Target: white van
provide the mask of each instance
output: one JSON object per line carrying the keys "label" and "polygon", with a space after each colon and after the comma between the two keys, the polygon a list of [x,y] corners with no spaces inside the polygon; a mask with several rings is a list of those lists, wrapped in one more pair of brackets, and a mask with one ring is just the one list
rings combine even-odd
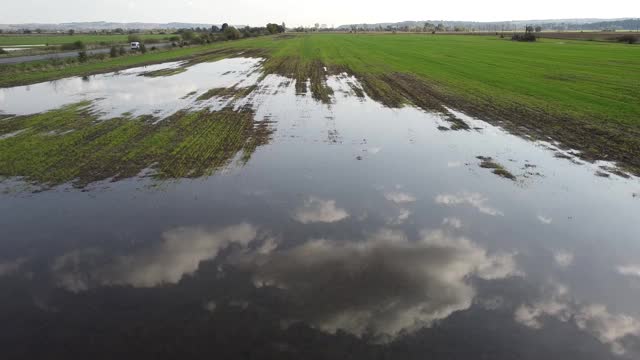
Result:
{"label": "white van", "polygon": [[140,48],[140,42],[131,42],[131,50],[139,50]]}

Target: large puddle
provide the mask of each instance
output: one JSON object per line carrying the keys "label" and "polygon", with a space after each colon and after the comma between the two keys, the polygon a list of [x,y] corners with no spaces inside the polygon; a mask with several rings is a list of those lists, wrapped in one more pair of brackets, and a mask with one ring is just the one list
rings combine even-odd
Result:
{"label": "large puddle", "polygon": [[182,109],[191,108],[196,97],[212,88],[247,87],[255,84],[258,80],[260,59],[240,58],[232,58],[210,63],[202,63],[189,67],[187,71],[168,76],[144,76],[159,70],[180,68],[181,63],[177,62],[124,70],[119,72],[87,77],[76,77],[50,82],[4,89],[0,89],[0,114],[22,115],[37,113],[57,108],[61,106],[88,100],[93,101],[95,109],[105,118],[112,118],[123,114],[140,115],[152,114],[156,116],[163,117]]}
{"label": "large puddle", "polygon": [[[38,193],[21,192],[18,179],[5,179],[0,197],[0,335],[4,352],[12,356],[86,356],[124,353],[271,358],[424,358],[537,358],[568,359],[639,358],[640,350],[640,181],[602,172],[601,165],[567,159],[553,144],[534,142],[511,135],[482,121],[455,114],[470,125],[470,131],[443,131],[447,117],[413,108],[389,109],[366,97],[356,97],[357,80],[345,75],[328,77],[328,84],[334,91],[331,105],[323,104],[296,92],[294,82],[276,75],[260,76],[258,59],[230,59],[195,65],[168,77],[144,77],[139,74],[179,66],[171,64],[0,90],[0,110],[6,114],[33,114],[83,100],[94,100],[93,107],[105,119],[127,113],[162,118],[184,108],[252,107],[256,118],[273,121],[274,132],[270,143],[257,149],[246,165],[230,164],[210,177],[162,181],[140,176],[116,182],[97,182],[82,191],[65,185]],[[249,96],[237,99],[218,96],[196,100],[209,89],[257,86]]]}

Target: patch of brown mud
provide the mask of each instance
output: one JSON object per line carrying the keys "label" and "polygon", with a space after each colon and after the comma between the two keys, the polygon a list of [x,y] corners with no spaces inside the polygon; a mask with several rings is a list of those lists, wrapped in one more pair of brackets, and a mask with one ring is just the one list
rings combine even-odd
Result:
{"label": "patch of brown mud", "polygon": [[[620,124],[614,121],[606,122],[553,115],[539,109],[516,105],[507,106],[497,103],[488,95],[477,96],[473,101],[445,90],[441,87],[424,79],[408,74],[397,73],[383,74],[356,74],[355,75],[363,85],[363,89],[369,97],[389,107],[400,107],[408,103],[413,104],[423,109],[450,115],[445,107],[452,108],[499,126],[513,134],[534,140],[557,140],[566,148],[574,149],[580,152],[578,157],[586,161],[604,160],[617,162],[623,171],[628,171],[640,177],[640,128]],[[451,120],[462,128],[468,129],[468,125],[457,121],[452,116]]]}
{"label": "patch of brown mud", "polygon": [[193,96],[197,94],[197,91],[191,91],[181,98],[182,99],[186,99]]}
{"label": "patch of brown mud", "polygon": [[174,67],[176,68],[171,68],[163,69],[141,73],[139,76],[150,77],[165,77],[179,74],[187,71],[187,69],[183,67]]}
{"label": "patch of brown mud", "polygon": [[437,112],[443,114],[447,122],[451,123],[451,127],[445,129],[450,130],[469,130],[470,128],[468,124],[449,112],[444,103],[436,93],[435,88],[423,80],[412,75],[399,73],[392,73],[388,74],[377,74],[355,75],[363,85],[364,91],[373,99],[389,107],[396,108],[401,107],[407,104],[412,104],[427,111]]}
{"label": "patch of brown mud", "polygon": [[600,170],[601,169],[606,172],[619,176],[626,179],[630,178],[630,175],[626,173],[620,169],[616,167],[606,166],[600,166]]}
{"label": "patch of brown mud", "polygon": [[367,95],[374,100],[388,107],[397,108],[410,104],[426,110],[443,114],[446,121],[452,124],[449,128],[441,126],[440,130],[470,130],[469,125],[446,109],[451,108],[501,127],[511,133],[533,141],[540,140],[545,141],[554,140],[560,142],[563,148],[579,150],[577,157],[585,161],[605,160],[617,162],[623,172],[629,172],[640,177],[640,129],[612,121],[605,122],[551,114],[542,109],[527,107],[520,104],[507,105],[498,103],[488,94],[481,94],[471,99],[455,94],[434,83],[411,74],[399,73],[360,73],[343,66],[326,65],[317,60],[304,63],[299,57],[272,57],[262,54],[269,59],[264,64],[264,74],[273,73],[295,79],[297,93],[307,93],[307,82],[314,98],[325,103],[330,103],[333,90],[325,84],[327,75],[336,75],[344,73],[355,76],[362,86],[362,92],[356,92],[357,96]]}
{"label": "patch of brown mud", "polygon": [[352,82],[350,80],[348,83],[349,88],[352,90],[356,97],[360,98],[364,98],[365,97],[365,93],[363,89]]}
{"label": "patch of brown mud", "polygon": [[500,164],[494,161],[493,158],[484,156],[477,156],[477,159],[481,160],[480,166],[481,168],[492,169],[494,174],[507,179],[515,181],[517,177],[507,170]]}
{"label": "patch of brown mud", "polygon": [[329,70],[325,71],[326,67],[322,62],[318,60],[306,62],[297,57],[281,57],[269,59],[264,65],[264,70],[265,74],[275,74],[294,79],[297,94],[305,94],[310,90],[313,98],[326,104],[331,103],[331,97],[334,92],[327,84],[327,75],[329,75]]}
{"label": "patch of brown mud", "polygon": [[238,87],[234,86],[226,88],[215,88],[211,89],[197,97],[196,101],[201,101],[208,100],[214,97],[219,97],[225,99],[229,99],[231,98],[235,100],[243,98],[247,96],[257,89],[256,85],[245,87]]}

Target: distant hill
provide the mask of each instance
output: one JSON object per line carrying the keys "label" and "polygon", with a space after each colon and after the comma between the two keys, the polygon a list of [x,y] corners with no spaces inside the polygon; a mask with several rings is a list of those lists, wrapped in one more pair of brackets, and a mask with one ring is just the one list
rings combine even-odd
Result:
{"label": "distant hill", "polygon": [[[631,18],[613,19],[584,18],[578,19],[527,20],[492,22],[454,21],[432,20],[395,22],[366,24],[349,24],[336,27],[340,30],[348,30],[354,27],[365,30],[396,29],[403,30],[421,28],[427,23],[434,25],[442,24],[446,28],[452,30],[456,28],[469,30],[484,31],[516,30],[528,25],[539,26],[546,30],[635,30],[640,28],[640,20]],[[218,26],[222,24],[186,23],[182,22],[158,23],[133,22],[127,23],[99,21],[97,22],[76,22],[55,24],[37,23],[11,24],[0,24],[0,29],[6,31],[37,30],[52,32],[73,30],[81,32],[86,31],[95,31],[120,29],[127,30],[155,30],[189,28],[210,28],[213,24]],[[233,25],[237,27],[244,27],[244,25]]]}
{"label": "distant hill", "polygon": [[469,30],[484,31],[514,30],[523,28],[528,25],[539,26],[546,30],[636,30],[640,25],[640,20],[627,18],[623,19],[604,19],[586,18],[584,19],[565,19],[543,20],[525,20],[493,22],[455,21],[430,20],[418,21],[407,21],[392,23],[356,24],[343,25],[337,28],[346,30],[354,28],[367,30],[384,29],[413,29],[421,27],[428,23],[436,26],[441,23],[447,29],[462,28]]}
{"label": "distant hill", "polygon": [[17,31],[25,29],[33,30],[40,29],[44,31],[66,31],[70,30],[81,31],[93,31],[123,29],[126,30],[146,30],[169,29],[192,28],[200,27],[209,28],[213,25],[221,26],[221,24],[184,23],[180,22],[164,23],[148,23],[136,22],[130,23],[108,22],[101,21],[97,22],[78,22],[54,24],[36,23],[14,24],[0,24],[0,29],[8,31]]}

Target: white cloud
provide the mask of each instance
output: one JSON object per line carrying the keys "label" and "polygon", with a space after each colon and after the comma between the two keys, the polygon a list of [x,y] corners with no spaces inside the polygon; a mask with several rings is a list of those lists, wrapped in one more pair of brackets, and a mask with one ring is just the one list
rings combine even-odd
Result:
{"label": "white cloud", "polygon": [[293,219],[304,224],[321,222],[324,223],[331,223],[343,220],[349,216],[346,210],[336,207],[336,200],[324,200],[313,197],[309,197],[304,203],[303,207],[297,209],[293,215]]}
{"label": "white cloud", "polygon": [[458,218],[453,217],[449,218],[449,217],[443,219],[443,225],[448,226],[455,229],[460,229],[462,226],[462,221]]}
{"label": "white cloud", "polygon": [[613,352],[617,354],[624,354],[626,350],[620,340],[627,336],[640,336],[640,322],[631,316],[623,314],[611,314],[604,305],[595,304],[582,307],[575,315],[575,321],[579,328],[588,332],[594,335],[603,343],[610,344]]}
{"label": "white cloud", "polygon": [[524,304],[518,307],[514,315],[516,321],[526,326],[538,329],[542,328],[543,325],[540,317],[547,316],[554,316],[564,321],[568,321],[571,316],[570,308],[568,302],[568,288],[564,285],[552,282],[549,289],[545,289],[545,295],[542,299],[537,301],[532,304]]}
{"label": "white cloud", "polygon": [[409,209],[401,208],[399,209],[398,210],[398,214],[394,217],[388,219],[387,223],[391,225],[399,225],[405,223],[407,219],[411,216],[412,212]]}
{"label": "white cloud", "polygon": [[84,271],[88,268],[93,268],[97,260],[103,253],[98,249],[88,249],[76,250],[65,254],[55,259],[51,268],[57,286],[59,286],[73,292],[78,292],[87,290],[94,278],[90,271]]}
{"label": "white cloud", "polygon": [[387,200],[395,203],[396,204],[403,204],[415,202],[417,200],[413,195],[406,192],[396,191],[389,191],[391,192],[386,192],[384,195]]}
{"label": "white cloud", "polygon": [[403,331],[413,331],[432,324],[435,320],[447,318],[453,312],[469,308],[475,295],[475,291],[468,279],[475,276],[487,279],[497,279],[518,274],[512,256],[506,254],[490,255],[485,250],[466,238],[449,236],[443,231],[423,232],[418,240],[409,240],[403,232],[383,229],[362,241],[346,242],[321,239],[310,241],[298,246],[266,255],[247,253],[234,259],[235,265],[253,273],[254,282],[258,287],[271,286],[286,290],[296,303],[305,305],[299,312],[292,308],[292,316],[305,321],[325,331],[332,333],[340,329],[358,336],[371,333],[382,339],[395,337]]}
{"label": "white cloud", "polygon": [[544,315],[551,316],[555,316],[564,318],[568,317],[568,308],[567,304],[555,301],[545,301],[547,302],[536,303],[535,306],[523,305],[516,310],[515,317],[517,321],[527,326],[538,329],[542,328],[542,324],[539,318]]}
{"label": "white cloud", "polygon": [[263,254],[268,254],[275,250],[276,250],[279,245],[278,241],[274,238],[272,237],[268,237],[258,249],[258,253]]}
{"label": "white cloud", "polygon": [[561,267],[567,267],[571,265],[572,265],[574,259],[574,255],[571,253],[567,251],[561,250],[559,250],[554,252],[553,256],[556,264]]}
{"label": "white cloud", "polygon": [[26,258],[19,258],[17,259],[0,263],[0,276],[10,275],[11,274],[19,270],[22,265],[26,260]]}
{"label": "white cloud", "polygon": [[640,277],[640,265],[626,265],[624,266],[619,266],[618,265],[617,270],[621,275],[630,276]]}
{"label": "white cloud", "polygon": [[622,342],[625,337],[629,336],[640,337],[640,322],[633,317],[625,314],[612,314],[604,305],[596,304],[583,305],[570,300],[567,288],[555,283],[553,291],[548,293],[540,300],[531,304],[524,304],[517,308],[514,315],[516,321],[526,326],[537,329],[543,329],[543,317],[554,317],[564,322],[572,321],[578,328],[594,336],[601,342],[610,346],[612,352],[616,354],[623,354],[627,352]]}
{"label": "white cloud", "polygon": [[435,197],[435,201],[436,203],[448,206],[468,205],[476,209],[482,213],[493,216],[503,216],[504,214],[500,211],[487,205],[488,198],[479,193],[463,192],[455,194],[441,194]]}
{"label": "white cloud", "polygon": [[547,217],[540,215],[536,217],[541,223],[546,224],[551,224],[553,220],[552,219],[552,218]]}
{"label": "white cloud", "polygon": [[183,227],[170,230],[162,234],[162,241],[158,244],[135,254],[117,257],[111,261],[105,260],[105,256],[100,250],[90,249],[71,252],[56,259],[52,267],[53,272],[59,286],[75,292],[86,290],[93,285],[131,285],[137,287],[151,287],[166,283],[177,283],[185,275],[194,273],[198,269],[200,262],[215,258],[220,251],[233,243],[245,247],[257,237],[256,228],[248,224],[241,224],[218,230],[212,231],[199,227]]}

